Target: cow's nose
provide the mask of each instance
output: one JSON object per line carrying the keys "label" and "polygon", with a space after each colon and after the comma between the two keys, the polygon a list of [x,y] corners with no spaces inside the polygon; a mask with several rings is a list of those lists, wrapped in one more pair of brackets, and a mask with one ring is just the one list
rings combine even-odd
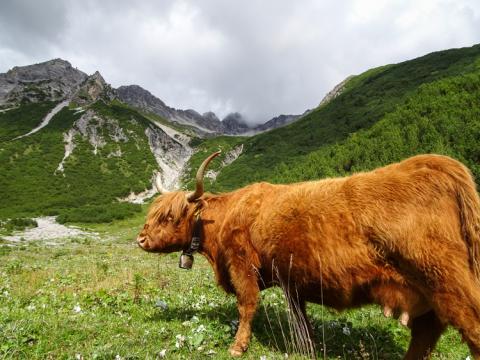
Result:
{"label": "cow's nose", "polygon": [[138,236],[137,239],[138,244],[141,245],[146,241],[147,237],[145,236]]}

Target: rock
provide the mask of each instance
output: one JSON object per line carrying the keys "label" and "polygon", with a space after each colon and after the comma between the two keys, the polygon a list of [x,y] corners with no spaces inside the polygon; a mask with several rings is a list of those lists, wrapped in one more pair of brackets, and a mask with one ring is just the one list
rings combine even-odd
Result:
{"label": "rock", "polygon": [[32,65],[20,67],[14,67],[6,73],[0,74],[0,106],[14,105],[23,102],[58,101],[65,99],[73,94],[87,78],[86,74],[72,67],[69,62],[61,59],[54,59],[49,61]]}
{"label": "rock", "polygon": [[343,91],[347,82],[354,77],[354,75],[350,75],[345,79],[334,87],[332,90],[327,93],[321,101],[318,106],[319,107],[326,104],[341,94]]}
{"label": "rock", "polygon": [[97,70],[93,75],[89,76],[76,92],[73,97],[73,101],[78,104],[83,106],[86,105],[91,104],[99,100],[104,100],[102,101],[108,102],[116,98],[116,92],[110,85],[106,83],[104,79]]}

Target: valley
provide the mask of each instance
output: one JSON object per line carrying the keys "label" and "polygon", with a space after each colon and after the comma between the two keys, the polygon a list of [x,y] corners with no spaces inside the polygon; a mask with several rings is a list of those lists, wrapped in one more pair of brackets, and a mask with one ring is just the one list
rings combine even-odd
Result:
{"label": "valley", "polygon": [[[280,115],[254,126],[246,124],[241,114],[233,113],[221,120],[212,112],[201,114],[191,109],[175,109],[136,84],[114,88],[97,72],[89,76],[60,58],[24,67],[16,67],[0,76],[0,275],[0,335],[0,357],[11,358],[187,358],[228,358],[226,350],[233,337],[237,316],[234,297],[225,295],[214,284],[213,274],[205,259],[199,259],[191,273],[179,271],[177,254],[158,256],[142,252],[134,243],[152,199],[160,192],[193,189],[196,170],[208,155],[221,149],[222,155],[213,160],[205,177],[206,191],[227,192],[257,181],[288,183],[335,177],[372,169],[421,153],[446,154],[465,163],[480,183],[480,45],[440,51],[397,64],[381,66],[347,78],[323,98],[319,93],[319,105],[296,115]],[[307,309],[315,325],[318,357],[324,355],[320,346],[325,346],[328,359],[400,359],[408,343],[409,332],[390,319],[384,319],[379,308],[369,307],[340,314],[313,304]],[[254,338],[247,358],[304,358],[291,336],[285,302],[279,289],[262,292],[262,306],[254,323]],[[450,329],[442,337],[433,359],[466,358],[469,352],[456,331]]]}

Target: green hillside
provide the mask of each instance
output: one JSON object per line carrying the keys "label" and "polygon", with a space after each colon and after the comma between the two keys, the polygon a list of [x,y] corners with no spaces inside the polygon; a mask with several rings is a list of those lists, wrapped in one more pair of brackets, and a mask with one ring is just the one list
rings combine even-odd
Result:
{"label": "green hillside", "polygon": [[273,182],[291,182],[343,175],[364,170],[369,170],[416,154],[435,153],[448,155],[460,160],[471,169],[478,182],[480,178],[480,70],[471,74],[454,77],[423,85],[408,98],[403,105],[398,107],[369,129],[356,132],[343,141],[335,144],[325,146],[301,158],[292,167],[282,163],[276,167],[271,176]]}
{"label": "green hillside", "polygon": [[[290,125],[251,137],[235,137],[223,136],[206,139],[192,138],[190,145],[194,153],[186,165],[181,179],[183,188],[192,189],[196,170],[205,157],[220,148],[223,154],[213,161],[206,181],[210,191],[228,191],[258,180],[285,183],[343,175],[384,165],[415,154],[432,152],[450,155],[462,161],[472,169],[476,178],[480,179],[480,65],[480,44],[473,47],[436,52],[407,62],[372,69],[350,79],[339,96]],[[157,115],[147,114],[114,100],[97,102],[83,108],[81,113],[74,105],[59,112],[45,128],[29,137],[12,140],[36,127],[45,115],[56,105],[52,102],[22,103],[17,108],[0,112],[0,219],[35,216],[42,214],[59,215],[58,221],[100,222],[129,216],[140,208],[136,205],[117,201],[132,192],[138,193],[151,186],[152,174],[159,168],[149,146],[146,130],[155,121],[191,136],[192,128],[172,124]],[[57,169],[65,154],[65,135],[74,128],[75,148],[63,163],[64,172]],[[81,134],[74,124],[86,111],[95,114]],[[243,150],[239,158],[229,164],[224,163],[226,154],[242,145]],[[104,143],[99,147],[92,145],[91,136],[102,138]],[[161,141],[156,145],[169,152],[169,144]]]}
{"label": "green hillside", "polygon": [[[106,140],[106,144],[97,150],[96,156],[92,145],[78,133],[74,138],[75,148],[64,164],[65,172],[59,172],[57,168],[64,155],[64,134],[82,114],[71,108],[65,108],[59,112],[45,128],[30,136],[12,142],[11,137],[19,134],[3,124],[17,123],[17,129],[29,129],[51,108],[51,104],[32,104],[4,113],[0,119],[1,136],[10,140],[0,142],[0,218],[41,214],[61,215],[60,220],[73,220],[80,215],[83,220],[102,221],[125,216],[137,210],[139,206],[115,202],[116,198],[125,196],[132,191],[139,192],[151,186],[150,181],[153,172],[157,167],[144,133],[145,128],[150,124],[146,118],[120,104],[106,105],[102,102],[98,102],[89,108],[104,118],[114,119],[132,141],[113,141],[108,131],[108,126],[98,127],[99,134]],[[120,151],[121,157],[110,155]]]}
{"label": "green hillside", "polygon": [[[345,173],[336,164],[312,161],[321,155],[306,156],[310,153],[320,151],[324,154],[336,148],[334,144],[346,142],[356,132],[368,129],[378,122],[403,109],[410,107],[412,113],[421,110],[412,107],[416,102],[416,96],[422,96],[422,102],[427,110],[416,114],[432,123],[461,121],[480,104],[473,102],[459,109],[450,109],[445,102],[455,103],[461,88],[454,86],[448,89],[448,84],[455,84],[468,74],[477,74],[480,70],[480,44],[473,47],[436,52],[410,61],[373,69],[353,78],[347,83],[345,91],[332,101],[320,107],[293,124],[258,135],[245,142],[245,150],[241,157],[223,170],[217,178],[215,189],[224,191],[238,187],[254,181],[297,181],[327,175],[333,175]],[[426,138],[417,139],[415,144],[407,138],[404,145],[409,150],[396,157],[387,154],[388,149],[376,146],[375,151],[380,160],[370,163],[359,158],[351,170],[368,168],[423,151],[441,151]],[[427,84],[444,89],[445,95],[438,94],[434,96],[424,96],[425,88],[419,89]],[[457,112],[459,118],[452,117],[448,120],[441,120],[438,116],[443,115],[439,107],[448,108],[448,113]],[[465,78],[463,88],[468,92],[468,86],[475,87],[476,76]],[[324,170],[302,172],[301,168],[318,167],[327,166]],[[443,128],[438,130],[438,136],[450,136],[448,131]],[[378,126],[375,131],[381,134],[383,125]],[[437,104],[441,95],[444,103]],[[296,174],[288,174],[293,167]],[[451,82],[443,82],[443,80],[456,79]],[[469,163],[475,163],[473,157]],[[465,153],[465,160],[470,155]],[[351,166],[345,165],[348,171]],[[474,146],[470,142],[467,147]],[[422,146],[417,145],[419,140]]]}

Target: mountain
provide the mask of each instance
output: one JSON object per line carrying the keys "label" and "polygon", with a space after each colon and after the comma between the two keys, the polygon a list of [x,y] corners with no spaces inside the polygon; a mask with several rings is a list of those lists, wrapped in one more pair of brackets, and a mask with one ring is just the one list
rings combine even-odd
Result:
{"label": "mountain", "polygon": [[227,115],[224,119],[220,120],[214,112],[208,112],[201,114],[192,109],[184,110],[172,108],[143,88],[137,85],[120,86],[117,90],[118,99],[123,102],[142,111],[153,113],[166,119],[171,122],[181,125],[192,126],[198,136],[207,137],[222,135],[252,135],[261,132],[267,131],[285,125],[298,119],[303,115],[280,115],[262,124],[255,126],[248,125],[241,113],[235,112]]}
{"label": "mountain", "polygon": [[[371,69],[359,75],[348,78],[328,94],[318,107],[301,115],[281,115],[258,127],[249,127],[240,113],[233,113],[221,120],[212,112],[200,114],[192,110],[173,109],[142,88],[129,86],[113,89],[98,72],[89,76],[58,59],[41,64],[15,68],[0,76],[0,219],[45,214],[58,216],[59,221],[101,222],[126,217],[139,210],[139,203],[157,193],[156,182],[163,191],[192,187],[195,172],[202,160],[212,152],[221,149],[223,154],[213,161],[206,176],[208,190],[227,191],[255,181],[290,182],[342,175],[369,169],[419,153],[432,152],[446,154],[461,160],[471,168],[478,181],[480,177],[480,104],[480,44],[473,47],[436,52],[412,60]],[[236,136],[224,136],[225,131]]]}
{"label": "mountain", "polygon": [[[252,137],[245,140],[242,155],[230,165],[222,169],[212,186],[216,191],[225,191],[257,181],[289,182],[328,176],[342,175],[352,171],[365,170],[408,156],[427,151],[449,154],[463,161],[471,167],[478,180],[480,176],[478,140],[480,136],[479,102],[474,100],[479,84],[477,76],[480,71],[480,44],[471,47],[434,52],[412,60],[371,69],[359,75],[349,78],[341,87],[341,92],[293,123]],[[389,131],[402,137],[391,144],[376,139],[388,139]],[[391,118],[400,116],[405,113],[403,125],[392,126]],[[424,90],[428,88],[435,96],[425,96]],[[403,144],[396,149],[393,144]],[[467,94],[470,87],[473,95]],[[417,101],[422,103],[422,107],[417,106]],[[194,154],[191,161],[197,162]],[[463,135],[458,132],[462,129]]]}
{"label": "mountain", "polygon": [[87,78],[86,74],[72,67],[70,63],[61,59],[55,59],[43,63],[20,67],[14,67],[6,73],[0,74],[0,106],[7,107],[15,103],[22,102],[59,101],[70,95],[77,90],[81,84],[85,82]]}
{"label": "mountain", "polygon": [[206,113],[205,115],[201,115],[193,110],[180,110],[167,106],[164,102],[153,95],[148,91],[137,85],[130,85],[128,86],[122,86],[117,89],[119,100],[129,105],[147,112],[151,112],[160,116],[170,121],[183,125],[189,125],[193,126],[198,130],[197,133],[202,136],[211,133],[222,133],[222,128],[220,120],[212,113]]}

